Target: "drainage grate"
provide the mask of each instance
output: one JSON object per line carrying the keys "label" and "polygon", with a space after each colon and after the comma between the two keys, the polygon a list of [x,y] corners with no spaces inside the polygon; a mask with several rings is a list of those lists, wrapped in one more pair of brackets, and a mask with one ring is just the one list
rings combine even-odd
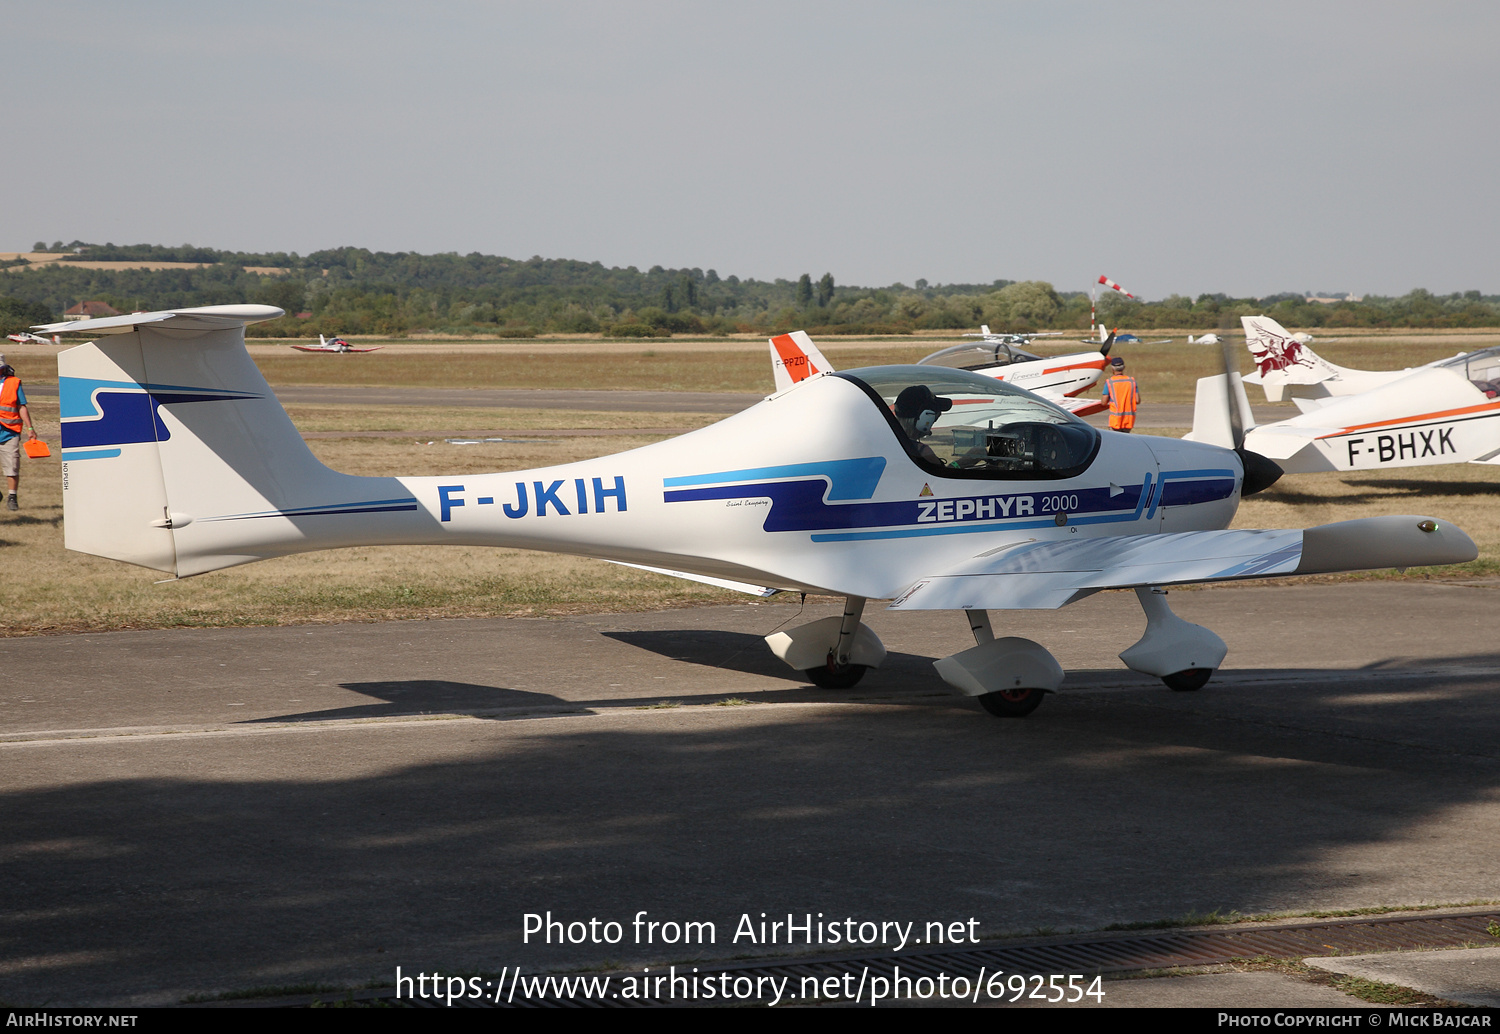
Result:
{"label": "drainage grate", "polygon": [[[1500,907],[1490,909],[1408,917],[1388,917],[1155,933],[1098,934],[1081,939],[1063,936],[970,949],[809,959],[678,966],[675,973],[704,979],[789,978],[788,986],[798,988],[803,980],[882,978],[893,980],[896,966],[905,977],[987,978],[998,974],[1096,974],[1213,965],[1256,956],[1293,957],[1453,947],[1471,943],[1497,944],[1486,928],[1500,920]],[[630,1000],[555,996],[514,1001],[513,1007],[546,1008],[599,1008],[685,1004],[721,1004],[656,998]],[[397,1004],[394,988],[355,993],[346,1001]],[[411,1007],[446,1007],[442,1000],[404,998],[398,1004]],[[453,1007],[496,1007],[492,1002],[455,999]],[[295,1005],[305,1001],[286,1001],[266,1004]]]}

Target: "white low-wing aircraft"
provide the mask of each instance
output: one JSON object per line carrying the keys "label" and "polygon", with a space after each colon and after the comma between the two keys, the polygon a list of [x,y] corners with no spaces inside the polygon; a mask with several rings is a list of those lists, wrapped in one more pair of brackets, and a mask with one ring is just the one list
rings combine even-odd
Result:
{"label": "white low-wing aircraft", "polygon": [[848,687],[883,660],[887,650],[861,618],[867,600],[893,599],[892,610],[963,610],[978,645],[935,662],[941,677],[997,715],[1025,715],[1064,680],[1059,663],[1035,641],[994,635],[988,610],[1057,608],[1107,588],[1134,588],[1146,614],[1145,634],[1121,655],[1127,665],[1185,691],[1201,686],[1227,653],[1218,635],[1173,616],[1160,587],[1172,584],[1473,560],[1478,551],[1462,530],[1428,517],[1379,517],[1303,530],[1225,531],[1242,496],[1275,480],[1276,468],[1252,454],[1179,440],[1099,431],[1031,392],[971,372],[930,366],[887,366],[816,376],[710,427],[621,454],[527,471],[430,477],[358,477],[331,471],[313,456],[244,348],[244,324],[282,315],[269,306],[237,305],[145,313],[40,329],[100,337],[59,355],[66,546],[183,577],[276,556],[353,545],[432,543],[530,548],[601,558],[764,592],[768,588],[843,596],[844,613],[767,637],[774,653],[820,686]]}
{"label": "white low-wing aircraft", "polygon": [[[1044,358],[1022,349],[1028,338],[1045,335],[994,335],[983,325],[981,335],[963,335],[983,340],[942,349],[919,360],[919,364],[966,370],[1022,387],[1042,396],[1079,417],[1103,411],[1108,405],[1102,400],[1075,397],[1095,385],[1103,373],[1114,337],[1105,338],[1098,350]],[[834,372],[831,364],[804,331],[799,331],[769,339],[772,364],[778,390],[785,390],[801,380],[819,373]]]}
{"label": "white low-wing aircraft", "polygon": [[[1467,462],[1500,463],[1500,348],[1486,349],[1441,360],[1413,369],[1386,371],[1349,370],[1327,362],[1269,317],[1243,317],[1248,343],[1259,368],[1243,381],[1260,384],[1271,402],[1290,396],[1301,412],[1285,420],[1254,426],[1243,387],[1236,388],[1246,447],[1273,460],[1288,473],[1360,470]],[[1192,440],[1223,444],[1230,438],[1223,415],[1226,396],[1222,376],[1200,380]]]}
{"label": "white low-wing aircraft", "polygon": [[8,340],[23,344],[31,344],[54,345],[61,344],[60,336],[45,337],[34,333],[23,332],[6,335]]}
{"label": "white low-wing aircraft", "polygon": [[339,337],[325,339],[324,335],[319,334],[319,345],[304,345],[298,344],[290,346],[295,349],[307,352],[356,353],[372,352],[384,346],[376,346],[361,348],[352,346],[345,340]]}

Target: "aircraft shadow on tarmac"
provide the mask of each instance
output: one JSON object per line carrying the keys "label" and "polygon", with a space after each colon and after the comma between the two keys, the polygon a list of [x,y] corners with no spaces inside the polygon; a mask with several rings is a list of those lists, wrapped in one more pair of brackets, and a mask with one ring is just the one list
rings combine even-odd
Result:
{"label": "aircraft shadow on tarmac", "polygon": [[[672,630],[635,630],[602,632],[604,637],[678,661],[780,679],[806,686],[808,682],[802,673],[790,668],[771,653],[763,637],[755,634],[704,629],[676,629]],[[890,651],[878,672],[888,680],[892,674],[899,676],[903,686],[919,689],[939,689],[950,692],[931,666],[935,658]]]}
{"label": "aircraft shadow on tarmac", "polygon": [[[370,703],[252,719],[242,725],[446,715],[463,715],[494,720],[512,720],[604,709],[653,707],[669,701],[681,705],[715,704],[734,697],[758,703],[858,702],[863,704],[936,706],[979,709],[974,703],[941,682],[927,656],[891,651],[884,664],[851,690],[819,689],[771,655],[759,635],[704,629],[605,631],[602,636],[674,661],[716,671],[734,672],[774,679],[780,684],[769,688],[721,688],[705,677],[684,693],[680,684],[643,696],[562,697],[551,693],[440,679],[402,679],[341,683],[341,688],[372,698]],[[1328,715],[1345,712],[1341,721],[1360,724],[1374,718],[1372,707],[1388,718],[1393,705],[1419,706],[1429,721],[1447,712],[1454,721],[1469,722],[1500,679],[1500,655],[1476,655],[1442,661],[1383,659],[1352,669],[1232,668],[1219,673],[1200,693],[1172,693],[1154,678],[1122,668],[1070,669],[1059,698],[1127,692],[1138,703],[1177,710],[1214,711],[1247,707],[1260,711],[1284,705],[1287,692]],[[1044,708],[1034,720],[1043,721],[1056,704]]]}
{"label": "aircraft shadow on tarmac", "polygon": [[375,698],[381,702],[255,719],[240,724],[343,720],[445,714],[464,714],[489,717],[493,712],[539,708],[554,712],[560,708],[582,708],[588,704],[569,701],[551,694],[443,680],[415,679],[342,683],[341,688]]}
{"label": "aircraft shadow on tarmac", "polygon": [[254,719],[239,724],[343,720],[443,714],[458,714],[497,719],[511,719],[600,707],[619,708],[655,706],[667,699],[680,704],[712,704],[734,696],[762,702],[803,702],[860,700],[871,703],[902,703],[912,697],[943,697],[960,706],[965,700],[942,682],[932,667],[932,658],[891,651],[882,667],[853,690],[825,690],[812,686],[803,676],[772,656],[759,635],[713,630],[685,629],[681,630],[604,632],[605,637],[679,662],[778,679],[784,686],[771,689],[716,689],[706,685],[702,691],[683,693],[678,688],[641,697],[603,697],[596,699],[569,699],[548,693],[436,679],[420,679],[341,683],[341,688],[371,697],[380,702]]}

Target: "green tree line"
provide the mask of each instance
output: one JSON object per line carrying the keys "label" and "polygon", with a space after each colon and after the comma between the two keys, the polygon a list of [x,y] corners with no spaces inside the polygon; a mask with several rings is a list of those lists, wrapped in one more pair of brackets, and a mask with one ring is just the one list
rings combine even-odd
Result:
{"label": "green tree line", "polygon": [[[996,280],[985,284],[850,286],[837,284],[832,273],[766,281],[719,275],[714,269],[609,267],[597,262],[448,253],[430,255],[338,248],[308,254],[230,252],[188,245],[97,245],[76,241],[43,248],[69,256],[55,263],[0,267],[0,323],[5,333],[61,316],[65,309],[83,300],[103,300],[122,312],[251,301],[280,306],[288,316],[249,329],[260,336],[447,333],[526,337],[542,333],[599,333],[614,337],[659,337],[674,334],[778,333],[801,328],[820,335],[904,334],[927,329],[973,330],[983,323],[1002,331],[1084,330],[1089,324],[1090,304],[1086,292],[1059,292],[1048,282]],[[1237,329],[1239,315],[1267,314],[1292,327],[1500,327],[1500,298],[1471,291],[1442,296],[1420,289],[1398,298],[1367,297],[1358,302],[1308,303],[1301,293],[1242,299],[1214,293],[1142,303],[1111,294],[1100,299],[1100,320],[1129,329]],[[208,262],[203,268],[95,270],[76,265],[80,260]],[[273,268],[281,272],[247,272],[246,267]]]}

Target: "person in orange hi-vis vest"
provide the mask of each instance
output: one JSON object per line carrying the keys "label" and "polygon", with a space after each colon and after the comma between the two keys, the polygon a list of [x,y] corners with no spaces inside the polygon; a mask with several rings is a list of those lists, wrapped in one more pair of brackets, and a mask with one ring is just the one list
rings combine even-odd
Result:
{"label": "person in orange hi-vis vest", "polygon": [[1102,397],[1109,407],[1109,429],[1128,433],[1132,431],[1140,403],[1140,394],[1136,380],[1125,372],[1125,363],[1121,357],[1116,356],[1110,360],[1112,372],[1104,384]]}
{"label": "person in orange hi-vis vest", "polygon": [[19,477],[20,435],[24,427],[33,441],[36,437],[23,386],[12,368],[0,354],[0,467],[7,479],[8,485],[6,508],[13,511],[19,509],[17,497]]}

